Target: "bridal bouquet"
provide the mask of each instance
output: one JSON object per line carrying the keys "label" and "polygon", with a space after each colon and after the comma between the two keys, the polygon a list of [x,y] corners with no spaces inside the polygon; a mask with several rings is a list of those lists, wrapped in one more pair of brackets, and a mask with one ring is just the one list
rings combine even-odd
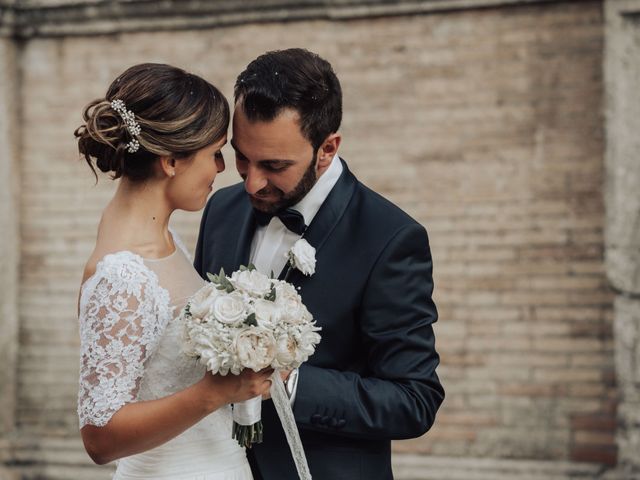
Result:
{"label": "bridal bouquet", "polygon": [[[257,372],[268,367],[278,370],[297,368],[313,354],[321,338],[312,316],[302,302],[300,295],[292,285],[284,281],[271,278],[259,272],[251,264],[227,276],[223,270],[217,275],[207,274],[210,282],[205,285],[188,301],[182,313],[185,324],[185,340],[187,353],[198,358],[214,374],[239,374],[244,368],[250,368]],[[233,406],[234,423],[233,436],[245,448],[262,441],[262,424],[260,418],[261,397],[257,397]]]}

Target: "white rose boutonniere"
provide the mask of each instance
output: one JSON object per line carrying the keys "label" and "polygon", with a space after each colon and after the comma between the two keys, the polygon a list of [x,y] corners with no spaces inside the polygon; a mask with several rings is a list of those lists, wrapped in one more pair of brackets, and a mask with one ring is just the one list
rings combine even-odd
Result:
{"label": "white rose boutonniere", "polygon": [[312,276],[315,272],[316,260],[315,255],[317,250],[304,239],[301,239],[296,242],[288,253],[289,263],[291,267],[297,269],[306,276]]}

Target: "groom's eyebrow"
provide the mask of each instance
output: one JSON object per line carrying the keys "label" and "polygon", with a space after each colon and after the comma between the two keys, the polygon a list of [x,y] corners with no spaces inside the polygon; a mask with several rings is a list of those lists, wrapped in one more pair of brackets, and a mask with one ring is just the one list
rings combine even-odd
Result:
{"label": "groom's eyebrow", "polygon": [[[262,159],[257,161],[259,162],[257,163],[277,163],[275,162],[282,163],[292,164],[296,162],[295,161],[287,159]],[[235,151],[238,154],[243,158],[248,159],[244,153],[240,150],[234,141],[235,140],[231,138],[230,143],[232,147]]]}

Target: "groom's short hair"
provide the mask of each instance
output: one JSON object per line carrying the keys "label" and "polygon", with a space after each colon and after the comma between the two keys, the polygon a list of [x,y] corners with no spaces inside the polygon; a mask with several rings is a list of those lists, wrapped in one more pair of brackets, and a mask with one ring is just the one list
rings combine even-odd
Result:
{"label": "groom's short hair", "polygon": [[330,64],[318,55],[301,48],[294,48],[286,50],[270,51],[260,56],[250,63],[244,71],[237,78],[234,90],[235,102],[241,101],[240,106],[250,121],[271,121],[284,109],[289,108],[297,111],[300,117],[301,133],[308,139],[315,150],[319,148],[327,136],[338,131],[342,116],[342,93],[339,81]]}

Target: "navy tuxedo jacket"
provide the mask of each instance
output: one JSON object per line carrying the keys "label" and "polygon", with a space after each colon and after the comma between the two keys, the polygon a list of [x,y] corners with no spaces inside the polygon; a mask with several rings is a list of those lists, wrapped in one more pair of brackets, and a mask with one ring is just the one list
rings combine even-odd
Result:
{"label": "navy tuxedo jacket", "polygon": [[[445,394],[436,374],[439,357],[435,349],[432,325],[438,317],[433,300],[432,260],[425,229],[400,209],[359,182],[343,162],[344,171],[307,230],[305,237],[316,250],[316,273],[308,278],[295,269],[290,272],[288,281],[299,287],[303,301],[320,326],[322,339],[314,355],[300,369],[294,412],[313,478],[317,480],[391,479],[391,440],[417,437],[429,430]],[[203,277],[209,272],[217,274],[222,266],[228,274],[248,263],[252,238],[257,225],[243,183],[219,190],[209,201],[203,214],[194,265]],[[283,431],[271,400],[263,402],[264,441],[248,451],[256,479],[277,480],[298,479]]]}

